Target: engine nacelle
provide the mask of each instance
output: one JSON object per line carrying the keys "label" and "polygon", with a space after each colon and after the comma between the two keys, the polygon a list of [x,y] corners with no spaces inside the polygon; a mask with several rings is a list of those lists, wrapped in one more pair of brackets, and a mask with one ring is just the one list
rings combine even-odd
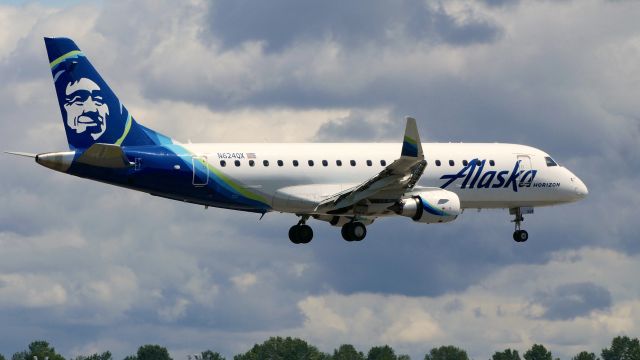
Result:
{"label": "engine nacelle", "polygon": [[435,189],[431,190],[425,190],[412,192],[409,197],[404,198],[390,209],[400,215],[410,217],[416,222],[429,223],[441,223],[453,221],[462,213],[459,197],[453,192],[441,189]]}

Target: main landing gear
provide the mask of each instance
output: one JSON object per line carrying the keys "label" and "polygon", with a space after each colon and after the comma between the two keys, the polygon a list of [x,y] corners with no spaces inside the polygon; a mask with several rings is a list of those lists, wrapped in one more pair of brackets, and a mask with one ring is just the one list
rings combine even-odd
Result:
{"label": "main landing gear", "polygon": [[[302,215],[300,221],[289,229],[289,238],[292,243],[297,244],[305,244],[310,242],[313,238],[313,231],[310,226],[306,225],[306,221],[309,219],[309,215]],[[366,236],[367,232],[366,226],[362,222],[356,221],[351,221],[344,224],[341,231],[342,236],[345,240],[350,242],[363,240]]]}
{"label": "main landing gear", "polygon": [[307,214],[306,216],[302,216],[300,221],[295,225],[290,228],[289,233],[289,240],[295,244],[304,244],[308,243],[312,240],[313,236],[313,231],[310,226],[306,225],[306,221],[309,217]]}
{"label": "main landing gear", "polygon": [[532,208],[529,209],[517,208],[510,209],[510,214],[515,216],[515,219],[511,221],[515,223],[515,230],[513,236],[514,241],[519,242],[526,242],[528,239],[528,231],[521,229],[521,224],[524,220],[523,213],[529,214],[534,212]]}
{"label": "main landing gear", "polygon": [[352,241],[359,241],[363,240],[366,236],[367,232],[366,227],[363,223],[359,222],[352,222],[345,223],[342,227],[341,233],[344,240],[351,242]]}

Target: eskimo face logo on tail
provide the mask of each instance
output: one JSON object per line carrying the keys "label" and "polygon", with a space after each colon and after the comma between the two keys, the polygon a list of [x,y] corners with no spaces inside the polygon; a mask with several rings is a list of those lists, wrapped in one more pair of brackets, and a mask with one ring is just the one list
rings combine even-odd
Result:
{"label": "eskimo face logo on tail", "polygon": [[473,159],[456,174],[447,174],[440,177],[441,180],[448,180],[440,187],[444,189],[459,179],[464,179],[460,187],[461,189],[486,188],[510,188],[516,193],[520,187],[531,187],[533,181],[537,174],[537,170],[520,170],[521,160],[516,161],[514,168],[510,171],[506,170],[500,171],[488,170],[490,171],[484,171],[486,160]]}
{"label": "eskimo face logo on tail", "polygon": [[63,106],[65,111],[65,122],[69,128],[75,130],[76,134],[87,134],[91,136],[95,142],[107,129],[107,119],[109,115],[109,108],[105,102],[100,87],[93,81],[87,78],[80,78],[79,80],[69,82],[65,88],[65,98]]}

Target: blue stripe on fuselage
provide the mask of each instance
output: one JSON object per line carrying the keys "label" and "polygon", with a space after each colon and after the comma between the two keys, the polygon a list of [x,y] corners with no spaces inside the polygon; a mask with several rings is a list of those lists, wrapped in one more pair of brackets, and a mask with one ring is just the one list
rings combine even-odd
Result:
{"label": "blue stripe on fuselage", "polygon": [[73,175],[150,193],[154,195],[211,206],[262,213],[270,210],[269,205],[245,197],[214,176],[210,172],[208,184],[201,186],[193,186],[193,163],[196,163],[196,174],[204,174],[206,170],[205,166],[197,161],[192,163],[192,155],[178,145],[168,144],[164,145],[125,147],[122,148],[130,162],[139,165],[121,169],[103,168],[74,162],[67,172]]}

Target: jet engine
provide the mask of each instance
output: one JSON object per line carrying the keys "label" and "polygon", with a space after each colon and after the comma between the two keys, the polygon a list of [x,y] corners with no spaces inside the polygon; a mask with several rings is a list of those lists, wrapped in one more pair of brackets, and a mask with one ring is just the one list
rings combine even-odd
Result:
{"label": "jet engine", "polygon": [[388,209],[393,211],[398,215],[410,217],[416,222],[429,223],[441,223],[453,221],[462,213],[459,197],[453,192],[441,189],[426,190],[426,189],[407,194],[408,196],[402,199]]}

